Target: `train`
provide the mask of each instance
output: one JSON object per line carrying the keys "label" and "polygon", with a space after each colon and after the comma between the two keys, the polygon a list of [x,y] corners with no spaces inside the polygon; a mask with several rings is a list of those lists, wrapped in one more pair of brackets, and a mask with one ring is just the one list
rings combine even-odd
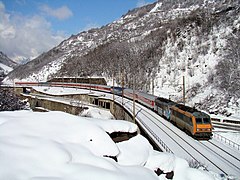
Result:
{"label": "train", "polygon": [[71,87],[85,89],[90,89],[109,93],[113,93],[117,95],[122,96],[122,95],[126,98],[133,100],[134,97],[137,102],[154,111],[162,117],[169,121],[184,131],[188,134],[197,139],[203,138],[206,139],[210,139],[212,136],[212,131],[213,127],[212,125],[210,116],[207,114],[194,108],[177,103],[168,99],[149,94],[139,91],[134,91],[128,88],[116,87],[103,85],[89,84],[77,83],[55,82],[15,82],[16,85],[23,86],[43,86],[66,87]]}

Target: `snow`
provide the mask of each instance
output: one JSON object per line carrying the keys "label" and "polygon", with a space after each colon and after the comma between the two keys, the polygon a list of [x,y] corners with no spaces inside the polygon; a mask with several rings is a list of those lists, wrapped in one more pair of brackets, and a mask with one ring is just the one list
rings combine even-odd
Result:
{"label": "snow", "polygon": [[[37,86],[39,87],[34,87],[35,90],[44,93],[52,95],[57,95],[76,94],[89,94],[90,92],[89,90],[73,88],[55,87],[47,87]],[[99,111],[99,108],[88,106],[89,109],[84,111],[81,115],[81,116],[92,117],[99,119],[99,118],[106,119],[114,119],[114,117],[106,111],[103,110]],[[167,86],[163,86],[162,90],[158,89],[154,89],[156,90],[155,94],[161,94],[162,97],[169,98],[173,99],[173,98],[176,94],[176,92],[170,90],[173,90]],[[207,95],[217,92],[213,91],[211,87],[207,87],[202,93],[199,93],[199,95],[192,99],[193,104],[202,101],[200,100],[206,98]],[[240,113],[238,112],[234,112],[235,116],[226,117],[221,115],[218,115],[210,114],[211,118],[224,119],[228,119],[238,121],[240,120]],[[233,141],[239,144],[240,144],[240,142],[234,140],[239,139],[239,134],[237,133],[232,134],[230,129],[229,131],[232,136],[227,134],[226,138],[228,138]],[[91,94],[93,94],[97,96],[103,96],[103,93],[100,93],[96,91],[91,91]],[[113,97],[110,95],[108,96],[110,97],[106,96],[104,97],[107,98],[111,99]],[[225,137],[225,133],[221,135]],[[219,130],[223,132],[223,129]],[[169,93],[171,94],[169,96],[168,92]]]}
{"label": "snow", "polygon": [[[177,102],[182,102],[182,93],[183,75],[185,78],[186,100],[187,105],[192,106],[206,102],[208,97],[221,97],[222,92],[207,81],[216,70],[215,67],[221,59],[223,59],[225,54],[225,50],[227,46],[227,37],[232,34],[233,29],[237,28],[238,20],[236,20],[233,26],[223,25],[220,27],[214,26],[211,33],[203,39],[199,38],[197,30],[187,26],[186,29],[181,29],[176,41],[169,30],[169,36],[164,43],[163,53],[154,82],[154,95],[169,98]],[[235,99],[232,104],[226,105],[231,108],[223,108],[229,113],[236,115],[236,113],[240,114],[239,107],[236,106],[237,99]],[[197,88],[196,96],[188,90],[193,90],[193,88]],[[179,51],[179,44],[183,43],[184,47]],[[208,111],[212,111],[211,106]],[[199,51],[205,52],[200,54]],[[200,85],[200,89],[196,87]],[[148,92],[152,92],[151,88]],[[203,51],[204,47],[207,49]]]}
{"label": "snow", "polygon": [[152,13],[153,13],[158,11],[162,5],[162,3],[156,3],[155,7],[149,12]]}
{"label": "snow", "polygon": [[37,91],[41,92],[51,95],[60,95],[75,94],[79,94],[79,93],[83,94],[87,94],[91,91],[82,89],[80,90],[76,88],[72,88],[56,87],[50,87],[38,86],[34,86],[36,87],[32,87]]}
{"label": "snow", "polygon": [[1,63],[0,64],[0,68],[2,68],[5,72],[6,74],[13,70],[14,69]]}
{"label": "snow", "polygon": [[[152,148],[148,141],[144,138],[142,136],[138,135],[137,137],[133,138],[128,141],[126,141],[118,143],[118,146],[121,153],[118,156],[118,158],[119,164],[131,166],[129,165],[139,165],[143,166],[146,161],[147,163],[148,158],[152,151]],[[132,159],[131,160],[131,161],[128,160]],[[153,169],[156,167],[152,168]],[[145,148],[142,148],[143,147]]]}
{"label": "snow", "polygon": [[[90,92],[89,90],[80,89],[74,88],[54,87],[44,87],[40,86],[38,87],[34,87],[34,89],[40,92],[41,92],[52,95],[57,95],[76,94],[89,94]],[[88,106],[87,105],[88,109],[83,111],[81,115],[82,116],[88,117],[92,117],[99,120],[100,119],[114,119],[114,118],[109,112],[109,111],[103,109],[99,110],[99,108]],[[226,130],[222,129],[215,128],[216,133],[217,132],[221,131],[220,132],[219,134],[228,139],[238,144],[240,144],[240,133],[236,132],[232,132],[231,130],[224,131]],[[210,94],[215,92],[211,90],[211,87],[207,87],[203,93],[201,93],[192,100],[194,102],[198,102]],[[159,88],[155,93],[161,94],[162,97],[169,98],[173,98],[174,94],[173,90],[170,96],[165,92],[171,92],[171,89],[166,86],[162,86],[165,88],[160,91]],[[210,114],[211,118],[224,119],[229,119],[239,121],[240,117],[240,115],[239,115],[235,117],[227,117],[219,115]],[[91,91],[92,94],[100,96],[102,96],[102,93],[99,93],[95,91]]]}
{"label": "snow", "polygon": [[108,110],[103,109],[102,108],[100,112],[99,108],[88,106],[88,109],[85,109],[81,114],[81,116],[88,117],[92,117],[96,119],[98,119],[98,121],[107,119],[109,120],[110,119],[114,119],[113,115],[111,113],[110,114]]}
{"label": "snow", "polygon": [[38,74],[33,73],[32,75],[25,79],[28,81],[32,81],[36,80],[36,76],[38,79],[38,81],[45,81],[50,74],[54,74],[55,73],[60,69],[63,64],[64,60],[65,62],[66,56],[65,58],[64,56],[54,61],[43,67],[42,68],[40,72],[38,72]]}
{"label": "snow", "polygon": [[[0,179],[8,179],[23,180],[27,179],[40,180],[48,180],[59,179],[63,180],[80,179],[122,179],[134,179],[139,180],[144,179],[166,179],[164,174],[157,176],[153,171],[160,167],[165,173],[174,170],[174,180],[191,179],[214,179],[214,176],[205,171],[190,168],[185,160],[178,158],[172,154],[162,153],[154,150],[147,140],[142,135],[137,135],[129,140],[118,143],[114,143],[105,131],[121,131],[130,132],[138,130],[136,125],[122,121],[80,117],[61,112],[47,112],[43,113],[28,111],[12,111],[10,112],[0,112],[0,168]],[[116,156],[119,162],[116,162],[108,156]],[[96,114],[96,110],[92,114]]]}
{"label": "snow", "polygon": [[215,128],[214,133],[216,133],[220,135],[229,140],[230,140],[235,143],[239,145],[240,145],[240,131],[222,130],[224,129],[219,128]]}

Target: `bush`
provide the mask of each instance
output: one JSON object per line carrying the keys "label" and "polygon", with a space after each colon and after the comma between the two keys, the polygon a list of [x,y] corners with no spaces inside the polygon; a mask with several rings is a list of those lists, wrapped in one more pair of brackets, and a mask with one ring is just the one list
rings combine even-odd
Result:
{"label": "bush", "polygon": [[25,101],[21,101],[18,96],[14,94],[13,90],[8,88],[0,88],[0,111],[8,111],[21,110],[29,108],[27,106],[27,102]]}

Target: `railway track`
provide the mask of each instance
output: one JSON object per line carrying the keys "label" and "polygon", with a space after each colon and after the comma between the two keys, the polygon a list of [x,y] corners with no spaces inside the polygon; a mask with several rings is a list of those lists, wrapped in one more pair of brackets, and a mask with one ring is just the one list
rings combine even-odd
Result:
{"label": "railway track", "polygon": [[[224,150],[223,148],[219,147],[211,141],[198,141],[189,136],[171,124],[167,121],[159,117],[159,119],[154,112],[145,110],[141,105],[136,105],[136,111],[142,112],[137,115],[138,119],[145,119],[144,122],[141,120],[140,121],[145,127],[148,126],[146,129],[150,129],[149,127],[150,125],[153,129],[153,125],[163,132],[169,135],[166,145],[173,153],[188,160],[192,159],[193,160],[206,165],[208,169],[220,173],[230,176],[240,176],[240,159],[235,157],[239,156],[238,152],[234,153],[230,150]],[[157,130],[150,132],[150,133],[154,133],[153,138],[162,137],[163,134],[157,134]],[[173,150],[168,144],[175,143]]]}
{"label": "railway track", "polygon": [[231,130],[240,131],[240,125],[239,124],[227,123],[223,123],[212,121],[213,127],[217,128],[221,128]]}
{"label": "railway track", "polygon": [[[136,103],[137,118],[140,124],[142,124],[146,131],[149,132],[149,135],[158,142],[160,146],[164,146],[168,151],[173,153],[180,157],[181,157],[187,160],[193,160],[201,163],[207,165],[208,169],[216,172],[225,174],[229,176],[234,175],[232,176],[240,177],[240,162],[239,158],[239,154],[232,153],[231,150],[226,150],[223,148],[219,147],[215,144],[210,141],[202,141],[200,142],[195,140],[187,135],[179,129],[168,122],[155,113]],[[132,101],[125,99],[125,105],[129,110],[131,112],[132,105]],[[121,105],[121,98],[117,98],[116,97],[115,102],[118,99]]]}
{"label": "railway track", "polygon": [[213,154],[219,158],[223,159],[228,165],[228,169],[231,165],[231,168],[233,168],[240,173],[240,160],[239,156],[234,155],[228,151],[223,148],[219,147],[217,144],[210,140],[211,141],[202,141],[200,142],[205,148],[206,149],[208,150]]}

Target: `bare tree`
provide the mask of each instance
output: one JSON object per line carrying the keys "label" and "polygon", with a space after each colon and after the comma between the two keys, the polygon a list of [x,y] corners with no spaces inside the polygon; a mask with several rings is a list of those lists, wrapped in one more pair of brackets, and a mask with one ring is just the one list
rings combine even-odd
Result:
{"label": "bare tree", "polygon": [[239,45],[240,37],[240,31],[236,30],[228,40],[228,45],[226,50],[226,54],[223,60],[220,61],[216,67],[217,71],[217,77],[215,81],[217,83],[218,87],[222,89],[226,92],[231,96],[236,96],[240,97],[240,47],[240,43]]}

